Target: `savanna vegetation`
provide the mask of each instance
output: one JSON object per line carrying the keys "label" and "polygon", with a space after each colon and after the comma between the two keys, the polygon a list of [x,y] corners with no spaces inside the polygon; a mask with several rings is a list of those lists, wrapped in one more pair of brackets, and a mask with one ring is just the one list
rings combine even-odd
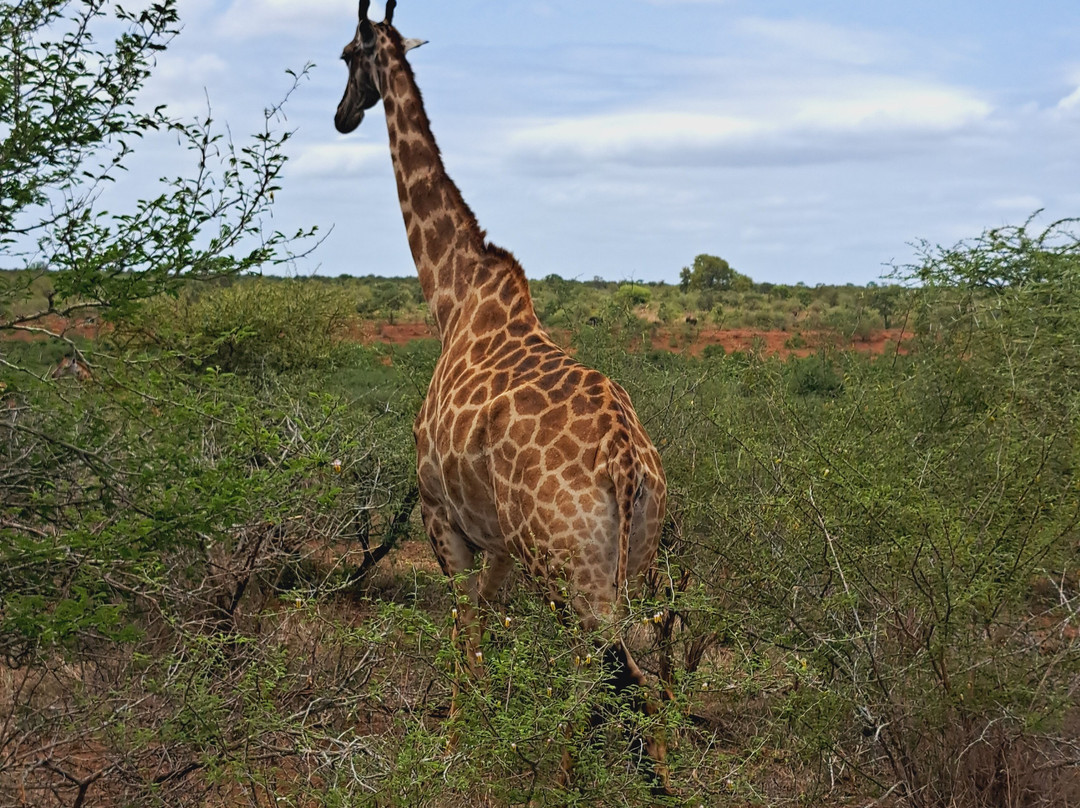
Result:
{"label": "savanna vegetation", "polygon": [[[272,106],[263,131],[234,143],[214,120],[180,121],[137,103],[153,57],[179,26],[174,0],[122,11],[97,0],[0,2],[0,245],[7,271],[0,275],[0,804],[17,806],[654,805],[639,739],[662,729],[668,740],[675,805],[1067,806],[1080,802],[1080,392],[1080,232],[1074,220],[991,230],[953,247],[923,246],[919,260],[879,287],[788,287],[757,283],[714,256],[698,256],[673,285],[543,279],[532,284],[541,317],[578,355],[625,385],[666,462],[672,511],[657,568],[627,617],[634,653],[668,699],[649,722],[611,694],[577,627],[552,613],[518,577],[488,620],[483,679],[463,676],[451,638],[453,602],[416,519],[411,425],[439,350],[430,337],[397,344],[377,340],[377,325],[424,321],[414,279],[275,279],[258,274],[305,251],[309,233],[269,234],[262,228],[289,140]],[[117,178],[137,141],[161,132],[190,150],[191,171],[124,213],[103,212],[93,188]],[[694,349],[704,328],[764,328],[787,333],[791,351]],[[904,339],[875,354],[846,349],[872,332],[903,327]],[[565,750],[576,758],[572,783],[559,783]]]}

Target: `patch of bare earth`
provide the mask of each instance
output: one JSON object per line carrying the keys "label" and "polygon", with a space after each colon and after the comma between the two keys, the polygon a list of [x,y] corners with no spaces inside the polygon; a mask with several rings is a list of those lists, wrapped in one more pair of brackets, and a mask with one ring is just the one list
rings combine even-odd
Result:
{"label": "patch of bare earth", "polygon": [[[693,329],[690,333],[680,327],[654,327],[650,348],[700,356],[710,346],[721,346],[725,352],[754,352],[763,356],[809,356],[826,347],[877,355],[896,350],[906,353],[906,342],[911,335],[902,329],[881,329],[864,336],[851,338],[829,331],[807,331],[765,330],[742,328],[727,329],[702,327]],[[347,339],[365,344],[401,345],[417,339],[436,339],[438,335],[433,324],[423,321],[401,322],[353,321],[347,331]],[[559,331],[553,335],[560,344],[566,344],[570,338],[565,332]]]}
{"label": "patch of bare earth", "polygon": [[808,331],[794,332],[778,330],[700,328],[688,342],[669,329],[659,331],[652,342],[654,348],[667,348],[673,350],[687,350],[693,356],[700,356],[708,346],[720,345],[726,352],[754,352],[764,356],[810,356],[825,347],[878,355],[895,350],[906,352],[905,342],[911,336],[902,329],[882,329],[865,336],[850,338],[834,332],[822,331]]}
{"label": "patch of bare earth", "polygon": [[[850,337],[830,331],[812,331],[762,330],[745,328],[663,327],[654,324],[649,347],[655,350],[666,350],[700,357],[709,346],[721,346],[725,352],[753,352],[762,356],[808,356],[825,347],[878,355],[891,351],[906,352],[907,339],[911,336],[902,329],[881,329],[861,337]],[[438,339],[433,323],[426,321],[381,321],[353,319],[344,327],[343,336],[346,341],[369,345],[373,344],[402,345],[421,339]],[[18,329],[1,333],[0,339],[34,341],[47,338],[45,331],[69,337],[76,336],[92,339],[100,333],[101,324],[93,318],[64,318],[57,315],[48,315],[33,323],[31,330]],[[561,345],[569,342],[569,333],[560,330],[553,335]]]}

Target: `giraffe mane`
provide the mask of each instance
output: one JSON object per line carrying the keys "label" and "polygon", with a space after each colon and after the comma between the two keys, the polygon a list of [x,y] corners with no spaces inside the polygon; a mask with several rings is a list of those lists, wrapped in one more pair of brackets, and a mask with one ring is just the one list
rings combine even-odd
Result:
{"label": "giraffe mane", "polygon": [[406,57],[404,39],[401,33],[391,25],[386,25],[382,28],[388,36],[399,57],[410,83],[415,89],[419,102],[419,122],[422,133],[434,146],[437,167],[436,172],[440,179],[446,179],[454,204],[459,205],[466,215],[468,226],[475,240],[484,254],[506,264],[509,272],[521,281],[523,289],[527,292],[527,279],[523,268],[512,252],[489,241],[485,229],[481,227],[471,207],[465,200],[456,183],[451,180],[445,166],[439,145],[431,129],[422,94],[411,65]]}

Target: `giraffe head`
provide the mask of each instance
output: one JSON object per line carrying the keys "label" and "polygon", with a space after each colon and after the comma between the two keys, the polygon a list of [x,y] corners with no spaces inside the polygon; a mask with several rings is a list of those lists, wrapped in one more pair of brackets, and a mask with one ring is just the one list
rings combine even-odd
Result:
{"label": "giraffe head", "polygon": [[[381,99],[380,63],[377,57],[380,43],[390,41],[386,34],[393,31],[396,39],[400,38],[392,27],[392,19],[397,0],[387,0],[385,19],[380,23],[373,23],[367,16],[371,0],[359,0],[359,19],[354,38],[345,46],[341,57],[346,64],[349,72],[345,91],[335,116],[335,126],[342,134],[351,132],[359,126],[366,110],[371,108]],[[404,52],[425,43],[421,40],[403,39],[401,43]]]}

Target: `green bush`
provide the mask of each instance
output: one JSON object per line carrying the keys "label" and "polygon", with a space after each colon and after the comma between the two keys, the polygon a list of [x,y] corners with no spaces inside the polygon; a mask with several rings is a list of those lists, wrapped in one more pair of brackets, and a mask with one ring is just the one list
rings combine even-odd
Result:
{"label": "green bush", "polygon": [[215,367],[225,372],[288,371],[319,366],[332,360],[341,340],[343,329],[351,313],[349,298],[340,287],[295,279],[259,278],[241,280],[226,286],[196,289],[189,287],[176,298],[159,298],[142,315],[142,332],[150,342],[183,356],[190,362]]}
{"label": "green bush", "polygon": [[620,305],[631,308],[648,304],[651,299],[651,294],[649,288],[645,285],[633,283],[627,283],[619,286],[616,295],[616,300]]}
{"label": "green bush", "polygon": [[832,359],[823,352],[816,355],[803,358],[794,357],[785,364],[789,380],[789,388],[792,393],[799,396],[813,395],[831,397],[837,397],[843,392],[844,384],[842,372],[837,369]]}
{"label": "green bush", "polygon": [[[1080,331],[1076,240],[1065,227],[1039,234],[1000,230],[954,250],[931,252],[915,273],[924,285],[916,295],[918,347],[911,357],[844,358],[842,375],[819,357],[788,361],[788,372],[769,362],[746,374],[747,406],[719,391],[716,400],[697,393],[694,406],[712,417],[680,435],[680,453],[697,459],[686,477],[669,463],[689,554],[678,559],[688,570],[737,569],[716,592],[729,619],[753,629],[742,640],[787,660],[796,684],[767,722],[778,732],[786,725],[801,754],[867,775],[915,805],[982,804],[1010,784],[1013,804],[1072,799],[1076,791],[1063,756],[1075,739],[1070,693],[1080,680],[1080,649],[1075,638],[1078,506],[1074,478],[1080,406],[1076,393]],[[1009,284],[986,286],[987,268],[1007,265]]]}

